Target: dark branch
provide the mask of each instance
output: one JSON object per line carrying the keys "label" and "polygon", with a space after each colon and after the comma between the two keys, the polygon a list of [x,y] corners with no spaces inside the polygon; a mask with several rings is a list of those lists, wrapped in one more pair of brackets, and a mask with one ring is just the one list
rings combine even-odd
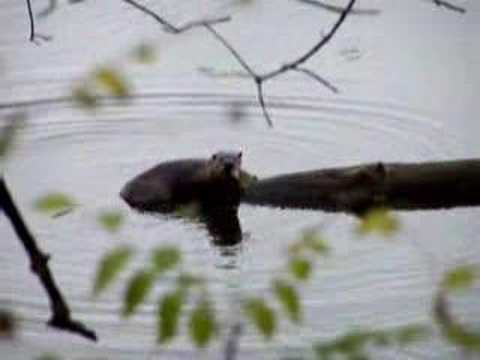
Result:
{"label": "dark branch", "polygon": [[434,4],[440,7],[444,7],[447,9],[461,13],[466,13],[466,9],[462,7],[452,4],[449,2],[442,0],[433,0]]}
{"label": "dark branch", "polygon": [[[297,1],[311,5],[316,6],[324,10],[339,14],[341,14],[345,9],[346,8],[325,3],[325,2],[317,0],[297,0]],[[377,15],[381,13],[381,11],[377,9],[352,9],[349,14],[360,15],[370,15],[372,16]]]}
{"label": "dark branch", "polygon": [[28,15],[30,24],[30,34],[29,39],[32,43],[35,39],[35,22],[32,8],[31,1],[32,0],[26,0],[27,4]]}
{"label": "dark branch", "polygon": [[342,12],[333,26],[330,30],[325,36],[303,55],[297,59],[283,65],[276,70],[270,72],[262,75],[262,80],[267,80],[293,69],[299,66],[308,60],[326,45],[331,39],[338,30],[345,20],[353,7],[356,1],[357,0],[350,0],[348,4]]}
{"label": "dark branch", "polygon": [[229,50],[229,51],[241,66],[248,72],[251,77],[255,79],[257,75],[254,71],[247,63],[243,58],[233,47],[230,43],[211,26],[209,24],[205,24],[204,26],[222,45]]}
{"label": "dark branch", "polygon": [[266,120],[268,125],[273,128],[273,123],[269,114],[266,107],[263,94],[263,85],[262,87],[263,82],[257,78],[256,84],[257,88],[257,94],[259,103],[262,109],[263,114]]}
{"label": "dark branch", "polygon": [[179,26],[176,26],[169,22],[152,10],[145,6],[133,0],[122,0],[125,2],[139,10],[145,14],[153,18],[157,22],[163,26],[165,31],[176,34],[189,30],[195,27],[203,26],[207,26],[220,23],[226,22],[232,19],[228,16],[217,18],[191,21]]}
{"label": "dark branch", "polygon": [[356,0],[350,0],[349,4],[342,11],[339,17],[329,32],[324,37],[302,56],[295,60],[281,66],[277,69],[262,75],[257,74],[247,62],[225,38],[212,27],[207,24],[205,26],[216,39],[228,50],[241,66],[250,76],[256,84],[258,101],[262,109],[263,114],[269,126],[274,126],[266,107],[263,92],[263,84],[264,82],[289,71],[299,71],[315,79],[334,92],[338,92],[338,89],[321,77],[310,70],[298,67],[305,62],[327,44],[345,20],[347,16],[355,4]]}
{"label": "dark branch", "polygon": [[295,71],[303,73],[311,78],[312,78],[320,83],[324,86],[331,91],[335,93],[339,93],[339,92],[338,88],[322,77],[311,70],[305,68],[299,67],[298,67],[294,69]]}
{"label": "dark branch", "polygon": [[63,331],[73,332],[90,340],[96,341],[97,337],[95,333],[80,322],[71,318],[71,312],[58,287],[48,266],[49,256],[43,253],[39,248],[33,236],[27,227],[10,194],[3,178],[0,178],[0,206],[4,211],[5,215],[9,218],[18,238],[23,245],[30,259],[30,267],[33,273],[38,277],[46,292],[50,301],[51,317],[47,324]]}
{"label": "dark branch", "polygon": [[223,16],[225,17],[220,17],[216,18],[190,21],[184,24],[177,27],[179,33],[182,32],[187,31],[195,27],[203,26],[207,26],[214,25],[230,21],[232,17],[228,16]]}
{"label": "dark branch", "polygon": [[147,15],[148,15],[163,26],[166,31],[174,33],[178,33],[179,32],[177,28],[172,24],[167,21],[161,17],[156,13],[145,6],[140,4],[135,1],[131,0],[123,0],[123,1],[139,10]]}

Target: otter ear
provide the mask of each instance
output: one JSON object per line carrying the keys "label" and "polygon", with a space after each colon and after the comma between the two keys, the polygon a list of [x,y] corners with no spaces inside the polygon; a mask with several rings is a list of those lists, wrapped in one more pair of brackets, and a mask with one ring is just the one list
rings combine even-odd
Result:
{"label": "otter ear", "polygon": [[242,151],[239,151],[237,155],[237,158],[241,159],[242,157]]}

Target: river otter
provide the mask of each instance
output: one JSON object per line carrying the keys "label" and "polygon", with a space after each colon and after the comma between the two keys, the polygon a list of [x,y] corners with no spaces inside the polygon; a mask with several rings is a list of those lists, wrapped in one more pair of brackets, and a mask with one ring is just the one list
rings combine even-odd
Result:
{"label": "river otter", "polygon": [[208,159],[186,159],[162,163],[148,170],[129,181],[120,192],[120,196],[133,208],[146,211],[172,211],[179,205],[183,205],[193,202],[197,202],[204,208],[220,207],[224,206],[233,207],[238,207],[243,189],[241,183],[241,164],[242,152],[217,152]]}

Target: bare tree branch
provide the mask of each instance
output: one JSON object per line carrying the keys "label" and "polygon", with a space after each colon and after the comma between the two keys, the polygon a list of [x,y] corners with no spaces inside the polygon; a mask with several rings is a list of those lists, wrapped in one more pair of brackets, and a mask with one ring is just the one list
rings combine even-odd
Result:
{"label": "bare tree branch", "polygon": [[321,48],[327,44],[345,20],[347,16],[352,9],[356,1],[357,0],[350,0],[347,6],[342,10],[341,14],[329,32],[316,44],[304,54],[297,59],[281,66],[277,69],[262,75],[257,74],[246,61],[224,37],[209,25],[204,25],[213,35],[232,55],[237,61],[249,74],[256,84],[258,100],[262,109],[265,118],[269,126],[273,126],[272,120],[267,110],[264,99],[263,92],[263,83],[288,71],[300,71],[317,80],[334,92],[338,92],[338,89],[312,71],[303,68],[299,70],[297,68],[318,52]]}
{"label": "bare tree branch", "polygon": [[256,78],[257,94],[259,103],[262,109],[263,114],[266,120],[268,125],[273,128],[273,123],[269,114],[266,107],[263,94],[263,88],[262,86],[263,82],[259,79],[261,78]]}
{"label": "bare tree branch", "polygon": [[165,31],[176,34],[189,30],[195,27],[211,25],[226,22],[232,19],[228,16],[217,18],[191,21],[179,26],[176,26],[169,22],[152,10],[145,6],[133,0],[122,0],[125,2],[139,10],[152,18],[163,26]]}
{"label": "bare tree branch", "polygon": [[195,27],[203,26],[207,26],[214,25],[230,21],[232,17],[228,16],[223,16],[225,17],[222,17],[207,19],[191,21],[177,27],[178,33],[182,32],[187,31]]}
{"label": "bare tree branch", "polygon": [[343,23],[353,7],[356,1],[357,0],[350,0],[348,4],[342,12],[333,26],[327,34],[318,42],[310,49],[297,59],[283,65],[277,69],[261,76],[263,80],[267,80],[287,71],[291,70],[299,66],[310,59],[314,55],[326,45],[331,39]]}
{"label": "bare tree branch", "polygon": [[[316,6],[324,10],[339,14],[340,14],[346,9],[340,6],[331,5],[319,0],[296,0],[298,1],[307,4],[311,5]],[[349,14],[360,15],[368,15],[372,16],[380,14],[382,12],[378,9],[352,9]]]}
{"label": "bare tree branch", "polygon": [[28,15],[30,24],[30,34],[29,39],[32,43],[34,41],[35,37],[35,22],[32,8],[31,1],[32,0],[26,0],[27,4]]}
{"label": "bare tree branch", "polygon": [[211,26],[207,24],[203,25],[222,45],[229,50],[229,51],[241,66],[248,72],[251,77],[255,79],[257,75],[254,71],[243,58],[233,47],[230,43]]}
{"label": "bare tree branch", "polygon": [[444,7],[447,9],[461,13],[466,13],[466,9],[462,7],[458,6],[446,1],[442,0],[433,0],[433,3],[438,6],[440,7]]}
{"label": "bare tree branch", "polygon": [[303,73],[317,81],[331,91],[335,93],[339,93],[339,91],[337,87],[336,87],[328,81],[313,71],[306,68],[300,67],[298,67],[294,69],[295,71]]}
{"label": "bare tree branch", "polygon": [[96,341],[97,337],[94,331],[90,329],[80,322],[75,320],[71,317],[71,312],[58,287],[48,266],[49,256],[43,253],[39,248],[33,236],[27,227],[10,194],[3,178],[0,178],[0,206],[4,211],[5,215],[9,218],[18,238],[23,245],[30,259],[30,267],[32,272],[37,275],[48,296],[50,302],[51,316],[48,325],[64,331],[75,333],[90,340]]}

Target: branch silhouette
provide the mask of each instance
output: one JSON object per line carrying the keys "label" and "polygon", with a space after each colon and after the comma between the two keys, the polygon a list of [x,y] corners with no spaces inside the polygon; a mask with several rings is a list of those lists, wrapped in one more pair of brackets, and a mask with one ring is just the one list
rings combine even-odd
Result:
{"label": "branch silhouette", "polygon": [[30,32],[29,39],[32,43],[34,41],[35,37],[35,22],[32,8],[31,1],[32,0],[26,0],[30,27]]}
{"label": "branch silhouette", "polygon": [[92,341],[96,341],[97,337],[94,331],[90,329],[82,323],[72,318],[70,309],[55,281],[53,275],[48,267],[49,255],[43,253],[38,246],[33,236],[24,221],[11,196],[3,177],[0,177],[0,206],[11,223],[19,240],[21,241],[30,259],[30,269],[39,279],[47,294],[50,301],[51,317],[47,325],[65,331],[75,333]]}
{"label": "branch silhouette", "polygon": [[450,10],[461,13],[466,13],[466,9],[462,7],[455,5],[447,1],[441,0],[433,0],[433,3],[439,7],[443,7],[449,10]]}
{"label": "branch silhouette", "polygon": [[[328,4],[323,1],[317,0],[296,0],[300,2],[311,5],[316,6],[324,10],[339,14],[343,12],[345,8],[339,6]],[[380,14],[381,11],[377,9],[355,9],[353,8],[350,12],[350,14],[361,15],[376,15]]]}
{"label": "branch silhouette", "polygon": [[324,36],[313,46],[302,55],[295,59],[269,72],[262,74],[256,72],[230,43],[217,31],[207,24],[205,28],[227,49],[240,65],[250,76],[256,84],[257,97],[267,124],[272,128],[273,122],[268,112],[263,93],[263,83],[290,71],[294,71],[301,72],[314,79],[331,91],[338,92],[338,89],[313,71],[299,67],[306,62],[323,48],[333,37],[345,20],[355,4],[356,0],[350,0],[347,6],[342,10],[340,15],[328,33]]}
{"label": "branch silhouette", "polygon": [[122,0],[126,3],[130,5],[139,10],[145,14],[153,18],[157,22],[163,26],[165,31],[170,33],[177,34],[187,31],[195,27],[206,26],[226,22],[231,20],[230,16],[219,17],[219,18],[206,19],[191,21],[179,26],[174,25],[149,8],[133,0]]}

